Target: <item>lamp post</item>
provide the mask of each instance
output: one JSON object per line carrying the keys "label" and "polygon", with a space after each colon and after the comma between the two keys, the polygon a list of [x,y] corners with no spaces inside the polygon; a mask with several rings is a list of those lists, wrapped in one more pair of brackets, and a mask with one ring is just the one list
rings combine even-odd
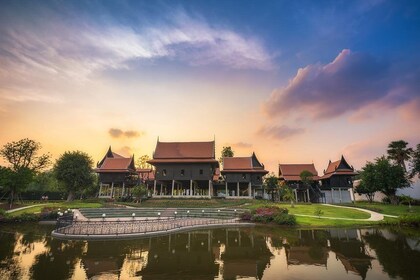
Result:
{"label": "lamp post", "polygon": [[134,221],[135,219],[136,214],[134,213],[132,213],[132,217]]}
{"label": "lamp post", "polygon": [[177,217],[177,211],[174,212],[175,218]]}
{"label": "lamp post", "polygon": [[106,215],[104,212],[102,215],[103,221],[105,221]]}
{"label": "lamp post", "polygon": [[189,217],[189,215],[190,211],[188,209],[187,211],[187,217]]}
{"label": "lamp post", "polygon": [[158,215],[158,219],[160,219],[161,213],[159,212],[156,214]]}

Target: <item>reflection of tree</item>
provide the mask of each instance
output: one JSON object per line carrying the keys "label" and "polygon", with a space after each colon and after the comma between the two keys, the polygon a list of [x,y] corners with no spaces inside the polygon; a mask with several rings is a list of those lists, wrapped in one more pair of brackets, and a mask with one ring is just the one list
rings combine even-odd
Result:
{"label": "reflection of tree", "polygon": [[420,252],[411,249],[404,235],[398,234],[395,240],[387,240],[379,229],[372,234],[365,235],[364,238],[372,249],[376,251],[377,258],[382,265],[384,271],[388,273],[392,277],[401,277],[404,279],[415,279],[419,277]]}
{"label": "reflection of tree", "polygon": [[31,279],[69,279],[71,276],[78,259],[83,252],[84,242],[62,241],[48,237],[47,237],[44,242],[46,248],[47,248],[46,252],[36,256],[35,261],[30,270],[31,274]]}
{"label": "reflection of tree", "polygon": [[0,279],[18,279],[21,273],[20,268],[17,264],[13,259],[15,246],[18,239],[18,235],[13,233],[0,233]]}

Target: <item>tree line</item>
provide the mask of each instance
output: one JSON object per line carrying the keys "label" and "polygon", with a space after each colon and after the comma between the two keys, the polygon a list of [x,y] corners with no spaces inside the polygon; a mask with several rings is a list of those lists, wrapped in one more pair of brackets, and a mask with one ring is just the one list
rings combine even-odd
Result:
{"label": "tree line", "polygon": [[[376,158],[374,161],[368,161],[362,169],[360,173],[360,184],[355,191],[359,194],[363,194],[371,203],[374,199],[375,193],[380,192],[387,196],[390,202],[394,204],[398,203],[398,198],[396,194],[399,189],[410,187],[413,179],[420,178],[420,143],[414,148],[408,147],[409,143],[403,140],[399,140],[397,141],[393,141],[388,145],[387,154]],[[408,169],[406,163],[408,163],[409,168]]]}

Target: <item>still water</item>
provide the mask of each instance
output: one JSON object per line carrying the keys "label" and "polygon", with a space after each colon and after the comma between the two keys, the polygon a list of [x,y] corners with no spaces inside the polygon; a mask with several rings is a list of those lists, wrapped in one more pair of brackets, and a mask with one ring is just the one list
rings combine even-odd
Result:
{"label": "still water", "polygon": [[52,227],[34,224],[0,226],[0,279],[159,279],[333,279],[420,279],[420,233],[384,228],[334,229],[290,229],[263,226],[240,228],[201,230],[143,239],[121,241],[61,241],[50,237]]}

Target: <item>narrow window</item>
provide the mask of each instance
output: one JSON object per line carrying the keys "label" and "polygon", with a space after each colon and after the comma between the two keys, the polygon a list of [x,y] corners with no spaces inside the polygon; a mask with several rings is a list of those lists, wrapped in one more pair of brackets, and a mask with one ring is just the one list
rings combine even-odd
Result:
{"label": "narrow window", "polygon": [[163,176],[166,176],[167,174],[166,169],[163,169],[162,174],[163,172]]}
{"label": "narrow window", "polygon": [[246,179],[246,174],[244,172],[242,175],[242,179]]}
{"label": "narrow window", "polygon": [[260,176],[257,176],[257,181],[260,181]]}
{"label": "narrow window", "polygon": [[200,175],[203,175],[203,169],[200,169],[199,172]]}
{"label": "narrow window", "polygon": [[183,169],[181,169],[181,176],[184,176],[185,174],[185,170]]}

